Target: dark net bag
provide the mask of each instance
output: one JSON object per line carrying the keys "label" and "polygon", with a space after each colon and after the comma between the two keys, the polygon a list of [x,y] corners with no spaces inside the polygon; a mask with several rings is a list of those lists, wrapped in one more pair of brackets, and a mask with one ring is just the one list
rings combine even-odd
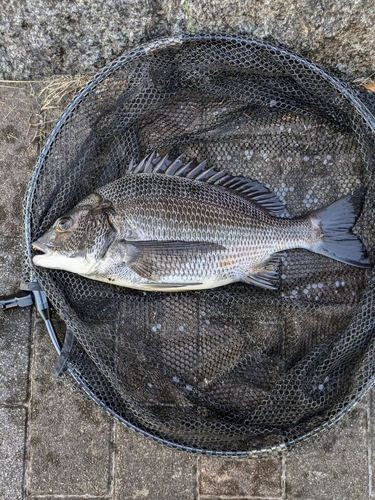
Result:
{"label": "dark net bag", "polygon": [[255,179],[277,194],[292,218],[325,206],[359,187],[367,188],[365,203],[354,230],[366,246],[371,260],[375,262],[375,121],[370,109],[375,110],[375,99],[368,91],[340,82],[302,58],[268,44],[229,35],[188,35],[154,41],[124,56],[96,76],[68,106],[51,133],[36,165],[25,201],[25,228],[26,232],[25,281],[38,281],[66,328],[57,328],[61,346],[67,331],[74,339],[68,360],[68,371],[86,392],[116,418],[144,434],[177,448],[218,455],[253,456],[289,448],[334,423],[360,399],[374,381],[375,285],[373,268],[362,270],[304,250],[287,251],[279,270],[279,287],[277,292],[239,283],[211,290],[176,293],[144,292],[97,282],[66,272],[33,267],[31,242],[41,236],[53,222],[95,189],[124,175],[131,160],[139,161],[154,150],[175,157],[183,153],[186,161],[196,158],[231,174]]}

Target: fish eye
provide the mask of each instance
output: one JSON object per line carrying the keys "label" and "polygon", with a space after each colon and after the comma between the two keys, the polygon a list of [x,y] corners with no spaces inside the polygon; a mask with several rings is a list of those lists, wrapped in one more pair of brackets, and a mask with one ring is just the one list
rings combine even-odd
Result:
{"label": "fish eye", "polygon": [[73,221],[71,217],[64,217],[60,219],[59,220],[56,225],[56,229],[61,232],[63,232],[71,228]]}

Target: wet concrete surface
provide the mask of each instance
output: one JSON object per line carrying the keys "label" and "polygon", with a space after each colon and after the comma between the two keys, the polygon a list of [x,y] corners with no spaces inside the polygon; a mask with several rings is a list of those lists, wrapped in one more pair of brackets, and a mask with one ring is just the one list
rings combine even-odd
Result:
{"label": "wet concrete surface", "polygon": [[[261,500],[289,499],[318,500],[369,500],[373,498],[374,438],[372,392],[347,416],[318,440],[296,448],[286,455],[254,460],[227,460],[184,453],[153,442],[129,430],[112,419],[89,399],[72,390],[51,372],[58,357],[43,324],[29,309],[0,312],[1,333],[0,338],[0,496],[1,500],[74,499],[85,498],[115,500],[126,499],[183,500]],[[3,180],[0,201],[0,251],[1,293],[6,294],[16,290],[22,278],[22,198],[45,133],[52,125],[40,111],[41,104],[36,87],[29,83],[1,83],[0,88],[1,123],[0,128],[0,173]],[[57,116],[58,111],[52,111],[48,117]]]}

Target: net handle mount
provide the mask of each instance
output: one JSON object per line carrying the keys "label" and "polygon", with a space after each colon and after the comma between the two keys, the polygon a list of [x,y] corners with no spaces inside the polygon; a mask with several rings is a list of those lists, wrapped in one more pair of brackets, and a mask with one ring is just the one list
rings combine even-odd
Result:
{"label": "net handle mount", "polygon": [[4,296],[0,296],[0,309],[5,310],[20,307],[22,308],[34,305],[45,324],[54,346],[58,354],[60,355],[61,349],[55,330],[51,321],[49,304],[46,296],[44,292],[37,281],[33,281],[31,282],[25,282],[21,283],[20,290],[13,294]]}

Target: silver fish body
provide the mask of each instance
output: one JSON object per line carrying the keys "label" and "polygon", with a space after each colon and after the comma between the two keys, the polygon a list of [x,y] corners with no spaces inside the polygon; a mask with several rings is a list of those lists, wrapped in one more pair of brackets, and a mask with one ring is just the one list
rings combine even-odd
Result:
{"label": "silver fish body", "polygon": [[368,267],[370,263],[363,245],[351,231],[361,209],[364,193],[360,192],[344,197],[327,208],[297,219],[279,217],[286,211],[274,194],[255,181],[232,176],[206,167],[205,162],[197,166],[183,164],[180,157],[173,162],[167,157],[162,159],[154,154],[136,166],[132,165],[126,176],[98,189],[65,215],[56,221],[52,228],[33,244],[34,248],[45,253],[34,256],[34,264],[44,267],[62,269],[80,274],[89,278],[122,286],[152,291],[175,291],[212,288],[238,281],[242,281],[271,289],[277,288],[280,252],[294,248],[304,248],[359,267]]}

